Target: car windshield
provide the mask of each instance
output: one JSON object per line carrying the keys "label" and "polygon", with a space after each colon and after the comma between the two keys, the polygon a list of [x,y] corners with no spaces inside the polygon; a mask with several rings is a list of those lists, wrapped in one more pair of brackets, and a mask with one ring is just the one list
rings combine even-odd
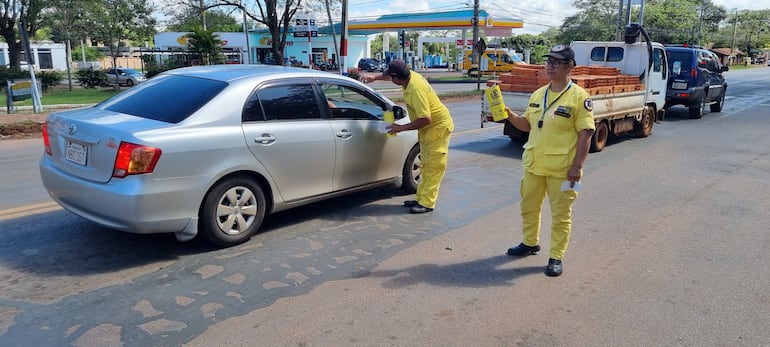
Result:
{"label": "car windshield", "polygon": [[223,90],[229,84],[225,82],[187,76],[169,75],[159,75],[139,85],[102,102],[97,106],[107,110],[170,123],[177,123],[187,118]]}
{"label": "car windshield", "polygon": [[138,71],[134,69],[123,69],[124,72],[129,75],[140,75],[142,74]]}

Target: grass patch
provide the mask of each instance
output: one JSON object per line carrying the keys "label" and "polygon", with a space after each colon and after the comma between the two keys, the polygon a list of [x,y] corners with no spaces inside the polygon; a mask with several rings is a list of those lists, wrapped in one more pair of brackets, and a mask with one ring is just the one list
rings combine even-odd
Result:
{"label": "grass patch", "polygon": [[[116,94],[112,88],[106,89],[88,89],[77,87],[70,91],[66,88],[58,87],[42,94],[41,101],[42,105],[79,104],[91,104],[100,102]],[[33,106],[32,98],[21,101],[14,102],[14,106]],[[6,105],[7,96],[4,91],[0,97],[0,105]]]}

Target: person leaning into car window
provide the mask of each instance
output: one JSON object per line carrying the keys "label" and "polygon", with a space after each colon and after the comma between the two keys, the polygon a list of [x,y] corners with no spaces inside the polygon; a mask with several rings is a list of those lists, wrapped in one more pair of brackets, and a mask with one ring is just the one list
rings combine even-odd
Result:
{"label": "person leaning into car window", "polygon": [[390,79],[393,83],[402,87],[406,106],[411,122],[403,125],[393,124],[388,126],[389,132],[393,134],[403,131],[417,130],[421,153],[422,166],[421,171],[422,178],[418,184],[415,200],[408,200],[404,202],[404,206],[409,207],[411,213],[423,213],[432,211],[435,207],[440,185],[446,170],[448,148],[451,134],[454,129],[454,124],[448,109],[440,100],[436,92],[423,76],[416,72],[410,70],[404,61],[399,58],[389,63],[386,70],[381,74],[362,73],[361,80],[366,83]]}
{"label": "person leaning into car window", "polygon": [[550,255],[545,274],[549,276],[560,276],[563,270],[562,260],[568,245],[572,221],[572,205],[578,194],[583,165],[588,153],[592,134],[595,129],[591,99],[585,90],[572,82],[570,75],[575,65],[575,54],[570,47],[561,45],[554,47],[546,56],[546,73],[551,82],[537,90],[531,96],[525,114],[521,117],[506,107],[509,122],[520,130],[530,132],[522,154],[523,174],[520,185],[523,241],[517,246],[508,249],[507,254],[513,256],[522,256],[534,254],[540,250],[539,239],[542,207],[547,193],[551,212],[551,228]]}

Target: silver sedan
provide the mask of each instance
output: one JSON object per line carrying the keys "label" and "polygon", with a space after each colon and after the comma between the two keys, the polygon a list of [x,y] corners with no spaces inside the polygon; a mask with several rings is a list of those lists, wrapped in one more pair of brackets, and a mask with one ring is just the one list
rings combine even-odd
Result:
{"label": "silver sedan", "polygon": [[67,210],[108,228],[135,233],[174,233],[181,242],[201,234],[215,245],[228,246],[244,242],[257,232],[264,219],[271,213],[345,194],[387,185],[403,188],[408,193],[414,192],[420,177],[420,153],[415,130],[388,137],[384,132],[384,114],[392,112],[397,123],[408,122],[405,109],[366,85],[344,76],[298,68],[256,65],[221,65],[185,68],[168,71],[92,107],[52,113],[48,118],[44,130],[45,152],[39,164],[43,183],[52,198]]}

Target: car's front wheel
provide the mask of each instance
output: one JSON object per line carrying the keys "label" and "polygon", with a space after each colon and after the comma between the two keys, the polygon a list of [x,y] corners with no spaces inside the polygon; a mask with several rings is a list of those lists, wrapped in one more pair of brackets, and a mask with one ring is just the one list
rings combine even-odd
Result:
{"label": "car's front wheel", "polygon": [[132,87],[134,84],[133,80],[129,79],[126,82],[127,87]]}
{"label": "car's front wheel", "polygon": [[264,192],[258,184],[244,176],[234,176],[226,179],[216,184],[206,196],[200,214],[200,228],[202,233],[208,241],[216,245],[226,247],[236,245],[246,241],[259,229],[265,216],[266,210],[266,202]]}
{"label": "car's front wheel", "polygon": [[421,178],[421,168],[422,166],[420,154],[420,147],[417,143],[410,151],[404,165],[402,175],[402,188],[407,194],[411,194],[417,192],[417,187]]}

